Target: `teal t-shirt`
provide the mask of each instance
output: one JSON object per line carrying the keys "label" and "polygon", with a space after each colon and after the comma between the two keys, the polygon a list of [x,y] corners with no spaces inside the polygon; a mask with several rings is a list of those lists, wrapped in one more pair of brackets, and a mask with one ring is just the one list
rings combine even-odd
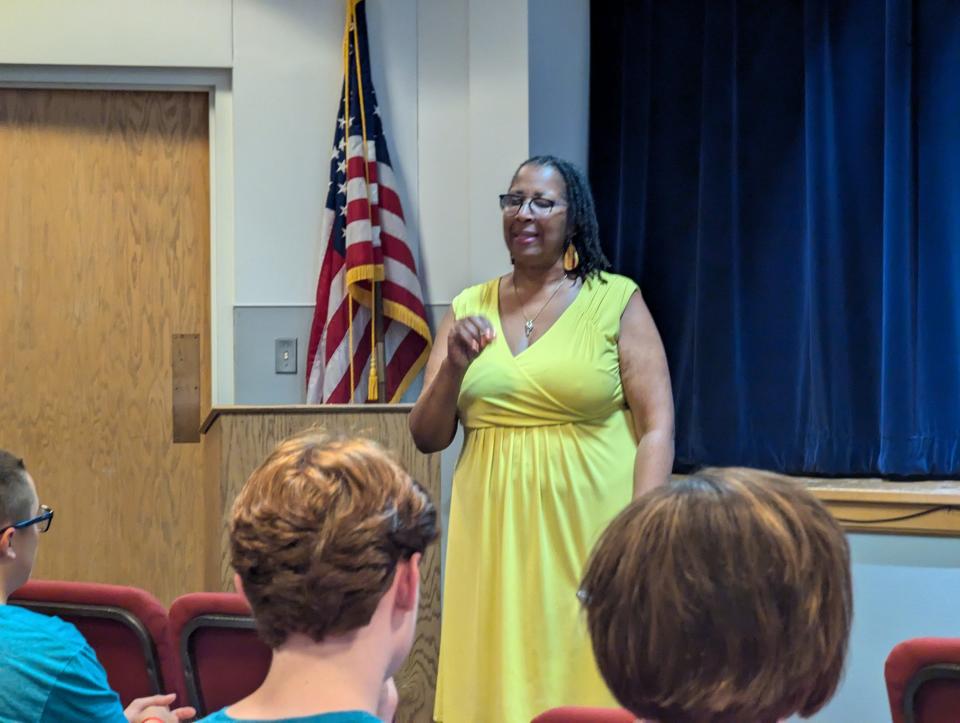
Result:
{"label": "teal t-shirt", "polygon": [[365,711],[356,711],[334,712],[302,717],[264,720],[244,719],[236,719],[228,716],[225,708],[203,719],[199,723],[380,723],[379,719]]}
{"label": "teal t-shirt", "polygon": [[39,614],[13,605],[0,605],[0,721],[15,723],[62,723],[66,721],[95,721],[127,723],[119,698],[108,686],[106,674],[88,643],[74,626],[56,617]]}

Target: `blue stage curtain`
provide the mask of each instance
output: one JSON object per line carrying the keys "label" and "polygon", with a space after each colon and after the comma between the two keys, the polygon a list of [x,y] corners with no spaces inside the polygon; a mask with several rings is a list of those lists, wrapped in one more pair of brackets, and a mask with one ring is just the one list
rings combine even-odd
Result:
{"label": "blue stage curtain", "polygon": [[960,469],[960,2],[953,0],[740,1],[730,0],[594,0],[592,7],[590,170],[605,248],[617,271],[638,280],[664,339],[677,403],[677,465],[746,465],[789,472],[829,475],[956,476]]}

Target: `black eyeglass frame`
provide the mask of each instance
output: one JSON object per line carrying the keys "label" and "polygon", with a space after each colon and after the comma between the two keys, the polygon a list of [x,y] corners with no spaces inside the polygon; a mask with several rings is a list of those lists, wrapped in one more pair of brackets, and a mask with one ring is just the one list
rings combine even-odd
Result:
{"label": "black eyeglass frame", "polygon": [[[538,216],[546,216],[552,213],[555,208],[561,208],[567,205],[562,199],[552,199],[540,196],[527,197],[514,193],[505,193],[499,195],[499,204],[502,211],[511,215],[518,215],[524,205],[529,205],[532,214]],[[516,205],[509,202],[515,199],[520,199],[520,203]]]}
{"label": "black eyeglass frame", "polygon": [[9,529],[22,529],[30,526],[36,524],[46,523],[39,531],[44,534],[50,528],[54,514],[54,510],[48,506],[44,505],[40,505],[40,514],[32,518],[22,521],[0,528],[0,535]]}

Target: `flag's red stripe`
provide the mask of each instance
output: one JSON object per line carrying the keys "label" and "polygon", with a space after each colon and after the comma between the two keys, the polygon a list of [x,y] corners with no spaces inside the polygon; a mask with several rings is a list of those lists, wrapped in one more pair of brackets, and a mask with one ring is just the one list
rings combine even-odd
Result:
{"label": "flag's red stripe", "polygon": [[342,377],[341,381],[323,401],[324,403],[343,404],[350,402],[349,393],[349,376]]}
{"label": "flag's red stripe", "polygon": [[[328,364],[337,351],[349,331],[349,304],[348,297],[344,296],[329,322],[324,355],[324,360]],[[353,307],[353,317],[355,320],[362,306],[354,302]]]}
{"label": "flag's red stripe", "polygon": [[316,304],[308,347],[307,368],[307,381],[313,368],[324,327],[327,321],[328,305],[331,284],[343,263],[343,259],[328,239],[327,248],[321,266],[321,272],[318,281],[316,296]]}
{"label": "flag's red stripe", "polygon": [[347,328],[348,322],[348,309],[345,297],[332,312],[327,324],[327,334],[323,351],[325,364],[329,364],[330,361],[336,353],[341,343]]}
{"label": "flag's red stripe", "polygon": [[371,210],[370,205],[366,197],[360,197],[347,201],[347,214],[346,216],[348,225],[357,221],[369,220],[371,217]]}
{"label": "flag's red stripe", "polygon": [[405,306],[418,316],[425,317],[425,309],[422,301],[405,287],[389,280],[385,280],[381,285],[383,298],[396,302]]}
{"label": "flag's red stripe", "polygon": [[346,175],[348,179],[358,178],[367,180],[372,184],[377,182],[377,163],[366,163],[366,170],[369,175],[365,175],[365,164],[361,155],[349,156],[347,160]]}
{"label": "flag's red stripe", "polygon": [[[357,348],[353,358],[355,388],[359,385],[363,369],[370,354],[370,323],[368,322],[365,326],[362,336],[357,341]],[[328,401],[334,403],[350,403],[350,368],[347,366],[341,379],[329,396]]]}
{"label": "flag's red stripe", "polygon": [[381,229],[380,241],[384,256],[392,258],[402,263],[416,274],[416,266],[414,258],[409,248],[405,242],[386,232]]}
{"label": "flag's red stripe", "polygon": [[348,269],[365,265],[378,263],[378,254],[371,241],[365,241],[351,244],[347,248],[347,255],[346,260]]}
{"label": "flag's red stripe", "polygon": [[387,366],[387,399],[392,399],[397,389],[399,384],[406,375],[408,369],[418,360],[426,346],[426,341],[411,330],[399,345]]}
{"label": "flag's red stripe", "polygon": [[384,209],[394,214],[404,220],[403,213],[399,197],[392,188],[384,184],[380,184],[378,194],[379,205]]}

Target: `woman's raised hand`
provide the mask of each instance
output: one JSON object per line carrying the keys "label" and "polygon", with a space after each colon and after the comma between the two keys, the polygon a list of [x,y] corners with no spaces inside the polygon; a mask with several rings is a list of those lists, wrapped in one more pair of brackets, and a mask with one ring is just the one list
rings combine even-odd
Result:
{"label": "woman's raised hand", "polygon": [[426,367],[424,389],[409,416],[410,429],[418,449],[425,453],[437,452],[448,447],[455,435],[458,421],[457,406],[461,383],[469,365],[495,337],[495,332],[488,319],[481,316],[473,316],[456,319],[452,309],[448,309],[439,326],[435,344]]}
{"label": "woman's raised hand", "polygon": [[463,374],[472,362],[495,337],[495,332],[488,319],[482,316],[469,316],[456,321],[448,336],[447,360],[458,373]]}

